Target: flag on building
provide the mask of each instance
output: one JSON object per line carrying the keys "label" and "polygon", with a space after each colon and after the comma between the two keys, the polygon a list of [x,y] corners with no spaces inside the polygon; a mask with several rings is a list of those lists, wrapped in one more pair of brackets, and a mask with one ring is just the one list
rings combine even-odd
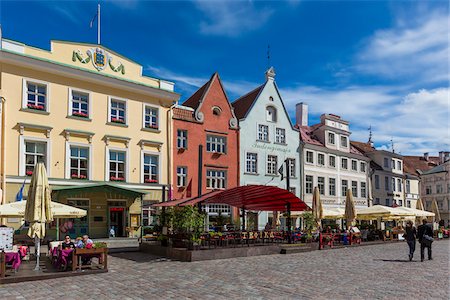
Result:
{"label": "flag on building", "polygon": [[22,201],[23,199],[23,189],[24,191],[25,179],[20,189],[16,195],[16,201]]}

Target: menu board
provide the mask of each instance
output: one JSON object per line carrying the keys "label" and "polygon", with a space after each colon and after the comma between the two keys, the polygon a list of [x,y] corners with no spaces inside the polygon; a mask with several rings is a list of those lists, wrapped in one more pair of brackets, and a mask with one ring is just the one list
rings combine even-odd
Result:
{"label": "menu board", "polygon": [[0,250],[9,250],[9,251],[13,249],[13,239],[14,229],[9,227],[0,227]]}

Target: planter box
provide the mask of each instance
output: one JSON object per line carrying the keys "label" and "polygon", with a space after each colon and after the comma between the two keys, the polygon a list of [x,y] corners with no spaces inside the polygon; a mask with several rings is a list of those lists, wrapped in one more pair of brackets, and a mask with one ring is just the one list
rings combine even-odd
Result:
{"label": "planter box", "polygon": [[75,250],[76,254],[100,254],[104,253],[107,248],[93,248],[89,249],[83,248],[76,248]]}

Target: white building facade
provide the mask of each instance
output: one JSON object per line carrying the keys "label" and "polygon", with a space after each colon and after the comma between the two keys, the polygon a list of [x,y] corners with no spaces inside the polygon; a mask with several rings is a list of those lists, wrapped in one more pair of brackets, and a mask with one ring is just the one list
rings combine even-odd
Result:
{"label": "white building facade", "polygon": [[[290,183],[290,191],[300,198],[300,179],[299,132],[293,127],[274,79],[275,75],[272,67],[266,73],[266,82],[254,90],[238,99],[232,104],[237,118],[239,119],[240,133],[240,185],[262,185],[275,186],[286,189],[286,179],[282,179],[279,170],[283,165],[283,174],[286,174],[286,159],[289,163]],[[272,222],[272,212],[254,212],[258,214],[256,227],[261,231],[268,222]]]}
{"label": "white building facade", "polygon": [[297,125],[301,133],[302,169],[302,186],[301,197],[307,204],[311,206],[312,202],[314,187],[318,187],[324,208],[345,208],[345,202],[347,194],[347,189],[351,189],[356,207],[367,207],[369,194],[369,167],[370,159],[366,157],[359,151],[350,145],[350,138],[349,123],[336,115],[330,114],[323,114],[321,117],[321,122],[312,126],[308,126],[308,119],[307,104],[300,103],[296,105]]}

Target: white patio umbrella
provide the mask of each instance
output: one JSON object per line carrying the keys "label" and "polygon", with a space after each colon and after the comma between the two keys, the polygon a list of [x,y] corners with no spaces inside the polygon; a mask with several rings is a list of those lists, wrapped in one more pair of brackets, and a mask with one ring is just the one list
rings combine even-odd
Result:
{"label": "white patio umbrella", "polygon": [[321,221],[323,217],[323,208],[322,203],[320,199],[320,193],[318,188],[317,185],[314,189],[314,191],[312,203],[312,211],[314,218],[315,223],[317,228],[320,228],[321,226]]}
{"label": "white patio umbrella", "polygon": [[357,216],[357,215],[353,199],[352,191],[351,189],[347,189],[346,199],[345,208],[345,218],[347,222],[347,229],[352,225],[355,220]]}
{"label": "white patio umbrella", "polygon": [[45,167],[43,163],[38,163],[35,167],[31,180],[26,204],[25,215],[25,221],[30,223],[28,234],[30,237],[35,239],[37,262],[35,270],[39,270],[40,250],[40,239],[45,238],[45,224],[54,220],[51,211],[51,194],[49,186]]}

